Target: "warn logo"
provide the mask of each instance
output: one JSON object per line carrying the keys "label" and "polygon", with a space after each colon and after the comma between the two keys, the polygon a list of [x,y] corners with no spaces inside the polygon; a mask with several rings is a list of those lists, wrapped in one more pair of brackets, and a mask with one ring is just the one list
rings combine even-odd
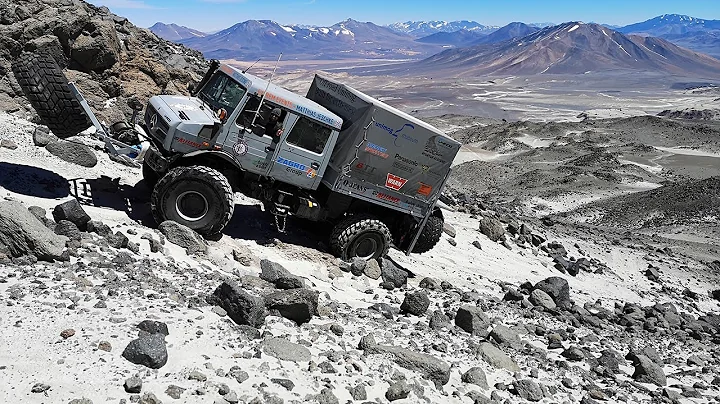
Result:
{"label": "warn logo", "polygon": [[388,188],[395,190],[399,190],[406,184],[408,180],[400,177],[393,174],[388,173],[385,186]]}

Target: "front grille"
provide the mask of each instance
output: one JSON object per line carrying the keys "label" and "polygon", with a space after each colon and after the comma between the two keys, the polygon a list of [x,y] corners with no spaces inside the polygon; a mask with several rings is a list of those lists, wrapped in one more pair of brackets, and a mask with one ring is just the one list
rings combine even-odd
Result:
{"label": "front grille", "polygon": [[169,125],[164,119],[151,105],[147,105],[146,109],[145,118],[145,122],[146,126],[151,133],[153,130],[153,116],[156,115],[155,122],[156,129],[155,132],[156,137],[160,139],[164,139],[167,134],[169,130]]}

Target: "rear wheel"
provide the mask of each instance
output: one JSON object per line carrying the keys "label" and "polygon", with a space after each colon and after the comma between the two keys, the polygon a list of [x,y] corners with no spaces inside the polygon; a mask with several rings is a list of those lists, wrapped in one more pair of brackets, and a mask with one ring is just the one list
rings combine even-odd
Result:
{"label": "rear wheel", "polygon": [[230,220],[234,210],[234,195],[231,187],[226,177],[216,170],[202,166],[174,167],[156,183],[151,198],[151,208],[153,216],[158,224],[166,220],[171,220],[184,225],[203,235],[213,235],[221,232]]}
{"label": "rear wheel", "polygon": [[412,251],[414,253],[424,253],[430,251],[439,241],[443,231],[444,221],[441,217],[431,216],[428,219],[425,225],[421,231],[420,235]]}
{"label": "rear wheel", "polygon": [[20,56],[17,60],[12,63],[12,71],[20,86],[43,123],[59,138],[67,138],[78,134],[91,126],[89,119],[70,89],[68,82],[62,71],[52,56],[43,53],[39,54],[32,54],[28,53]]}
{"label": "rear wheel", "polygon": [[379,258],[384,256],[388,253],[392,237],[388,228],[382,221],[371,215],[361,214],[357,214],[345,218],[336,225],[331,233],[330,240],[331,249],[334,254],[346,261],[356,257],[361,258],[366,260]]}

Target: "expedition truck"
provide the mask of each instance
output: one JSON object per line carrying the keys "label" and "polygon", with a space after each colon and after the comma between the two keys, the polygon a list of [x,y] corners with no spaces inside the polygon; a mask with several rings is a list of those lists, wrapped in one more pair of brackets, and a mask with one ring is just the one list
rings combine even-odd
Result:
{"label": "expedition truck", "polygon": [[[172,220],[187,226],[206,236],[221,232],[233,216],[235,191],[262,201],[265,210],[274,216],[277,229],[284,232],[287,216],[331,223],[329,244],[333,253],[346,260],[356,257],[369,259],[384,256],[392,243],[406,254],[428,252],[439,241],[443,227],[443,214],[436,205],[460,144],[430,125],[344,84],[316,75],[306,97],[301,96],[253,75],[217,61],[211,61],[209,70],[188,96],[158,95],[150,99],[135,130],[147,138],[152,145],[144,153],[142,172],[145,181],[152,188],[151,209],[156,222]],[[101,126],[73,84],[69,85],[54,61],[43,55],[29,54],[21,57],[12,69],[38,114],[56,135],[68,137],[88,128],[88,119],[97,127]],[[272,113],[279,114],[279,124],[269,122]],[[51,99],[60,99],[63,105],[47,106]],[[133,126],[125,124],[118,127],[126,129]]]}

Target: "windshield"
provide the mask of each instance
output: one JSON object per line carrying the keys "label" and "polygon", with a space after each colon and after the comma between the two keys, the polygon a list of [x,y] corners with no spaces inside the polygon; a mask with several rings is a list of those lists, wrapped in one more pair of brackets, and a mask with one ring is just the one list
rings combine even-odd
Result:
{"label": "windshield", "polygon": [[217,72],[208,82],[198,94],[198,97],[210,105],[211,108],[216,111],[223,107],[229,113],[235,110],[239,102],[246,93],[246,89],[241,85],[223,73]]}

